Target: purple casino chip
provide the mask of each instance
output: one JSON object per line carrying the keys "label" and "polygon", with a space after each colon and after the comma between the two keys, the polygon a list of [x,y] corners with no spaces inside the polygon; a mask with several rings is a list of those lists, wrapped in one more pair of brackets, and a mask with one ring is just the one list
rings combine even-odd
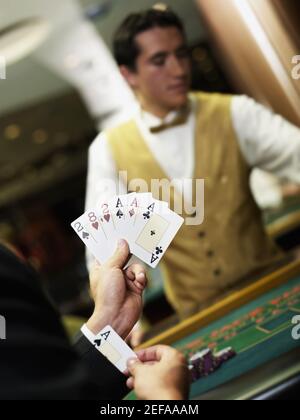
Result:
{"label": "purple casino chip", "polygon": [[201,378],[200,377],[199,374],[193,365],[189,365],[188,367],[190,374],[191,382],[195,382],[196,381]]}
{"label": "purple casino chip", "polygon": [[213,372],[214,370],[215,359],[210,349],[206,349],[197,353],[190,358],[189,362],[192,367],[193,365],[193,371],[192,376],[196,377],[199,379],[201,377],[206,376]]}
{"label": "purple casino chip", "polygon": [[215,357],[222,363],[223,363],[231,359],[236,356],[236,353],[233,348],[229,347],[222,350],[215,354]]}
{"label": "purple casino chip", "polygon": [[221,365],[235,356],[237,355],[233,348],[229,347],[216,353],[212,353],[211,349],[205,349],[197,353],[190,357],[189,362],[189,369],[192,382],[194,382],[201,378],[205,377],[209,375],[221,367]]}

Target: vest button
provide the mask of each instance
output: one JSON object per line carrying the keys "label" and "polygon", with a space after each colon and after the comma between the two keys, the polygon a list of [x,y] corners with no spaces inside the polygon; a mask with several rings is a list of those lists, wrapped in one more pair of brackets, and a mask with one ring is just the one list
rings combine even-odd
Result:
{"label": "vest button", "polygon": [[207,252],[207,256],[210,258],[214,256],[214,254],[215,256],[214,251],[210,250],[208,251]]}
{"label": "vest button", "polygon": [[220,269],[216,269],[215,271],[214,269],[214,275],[215,277],[219,277],[221,274],[221,270]]}
{"label": "vest button", "polygon": [[223,185],[228,183],[228,176],[224,175],[221,177],[221,182]]}
{"label": "vest button", "polygon": [[199,233],[199,237],[202,238],[204,238],[206,235],[207,234],[203,231]]}

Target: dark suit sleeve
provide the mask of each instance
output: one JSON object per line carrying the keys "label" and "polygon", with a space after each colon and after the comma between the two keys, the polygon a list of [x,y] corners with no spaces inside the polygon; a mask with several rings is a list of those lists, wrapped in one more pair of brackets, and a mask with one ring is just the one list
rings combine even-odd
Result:
{"label": "dark suit sleeve", "polygon": [[16,257],[0,245],[0,314],[6,318],[6,340],[0,340],[0,399],[118,399],[124,396],[128,391],[125,385],[126,378],[95,349],[91,345],[85,337],[79,336],[74,350],[69,343],[58,314],[43,292],[37,276],[33,270],[19,261]]}
{"label": "dark suit sleeve", "polygon": [[[103,399],[114,399],[122,399],[129,391],[126,385],[126,377],[122,374],[105,358],[93,347],[89,341],[82,333],[78,333],[74,342],[74,348],[84,362],[89,372],[89,379],[92,384],[99,388],[101,394]],[[101,363],[99,363],[99,356],[101,359]],[[104,382],[102,378],[107,378]]]}

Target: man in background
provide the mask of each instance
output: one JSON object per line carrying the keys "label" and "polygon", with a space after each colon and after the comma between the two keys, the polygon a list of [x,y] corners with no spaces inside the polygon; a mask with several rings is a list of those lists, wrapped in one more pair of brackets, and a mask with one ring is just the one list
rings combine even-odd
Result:
{"label": "man in background", "polygon": [[[234,288],[242,286],[283,261],[284,256],[265,232],[260,211],[250,190],[249,177],[253,168],[259,168],[296,184],[300,184],[300,129],[246,96],[240,96],[202,93],[190,94],[191,72],[190,59],[183,25],[178,16],[171,11],[154,8],[140,13],[131,14],[122,22],[115,35],[114,42],[114,54],[121,72],[136,96],[139,106],[132,119],[100,134],[90,147],[87,189],[86,208],[94,207],[102,198],[114,194],[106,186],[105,179],[111,179],[118,186],[119,171],[126,171],[128,181],[141,178],[145,181],[150,192],[152,179],[167,180],[205,179],[205,214],[203,223],[183,226],[168,250],[161,264],[164,277],[167,298],[182,319],[198,311]],[[171,192],[171,205],[174,210],[173,202],[195,203],[197,199],[195,190],[180,191],[176,186]],[[202,203],[197,203],[198,210]],[[184,217],[192,216],[184,213]]]}

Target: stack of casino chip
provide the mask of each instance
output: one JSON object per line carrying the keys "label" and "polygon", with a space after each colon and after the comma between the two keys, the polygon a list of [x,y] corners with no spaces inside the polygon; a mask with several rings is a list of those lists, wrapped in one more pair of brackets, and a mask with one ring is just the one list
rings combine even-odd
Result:
{"label": "stack of casino chip", "polygon": [[235,356],[236,356],[236,352],[230,347],[228,347],[216,353],[215,354],[214,356],[219,359],[220,363],[221,364],[229,360]]}
{"label": "stack of casino chip", "polygon": [[201,378],[209,375],[218,369],[222,364],[230,359],[236,355],[235,351],[229,347],[219,352],[214,354],[210,349],[205,349],[197,353],[190,357],[189,362],[189,369],[191,377],[192,383]]}
{"label": "stack of casino chip", "polygon": [[205,349],[199,352],[198,352],[192,356],[189,360],[189,362],[190,370],[193,381],[200,379],[202,377],[207,376],[211,373],[217,368],[216,365],[216,361],[211,350],[209,349]]}

